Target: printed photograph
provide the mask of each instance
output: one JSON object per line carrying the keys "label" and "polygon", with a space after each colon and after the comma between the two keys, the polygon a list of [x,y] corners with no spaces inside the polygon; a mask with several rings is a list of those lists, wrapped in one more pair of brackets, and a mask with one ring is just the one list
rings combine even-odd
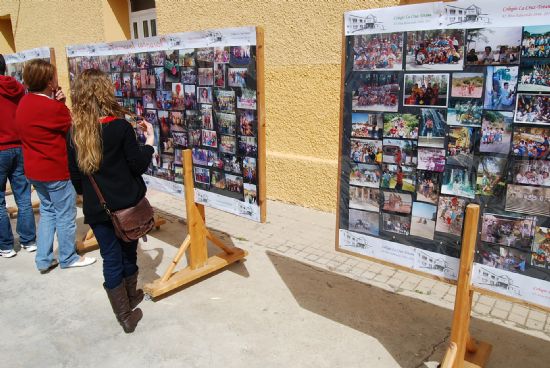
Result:
{"label": "printed photograph", "polygon": [[535,234],[531,257],[531,265],[537,267],[546,268],[550,268],[550,228],[537,226],[535,230]]}
{"label": "printed photograph", "polygon": [[384,128],[383,133],[384,137],[391,138],[400,138],[417,139],[419,130],[419,116],[414,114],[392,113],[383,113]]}
{"label": "printed photograph", "polygon": [[179,83],[172,83],[172,108],[176,110],[184,110],[185,106],[184,89],[183,84]]}
{"label": "printed photograph", "polygon": [[156,104],[153,90],[143,90],[142,92],[143,98],[142,96],[143,102],[143,106],[148,109],[152,109],[156,107]]}
{"label": "printed photograph", "polygon": [[382,191],[383,201],[383,209],[387,211],[409,214],[411,213],[412,203],[412,198],[411,194],[401,193],[386,191]]}
{"label": "printed photograph", "polygon": [[174,142],[175,145],[187,147],[188,145],[187,132],[172,132],[172,134]]}
{"label": "printed photograph", "polygon": [[210,184],[210,173],[209,169],[206,168],[194,167],[194,172],[195,182],[198,183],[208,185]]}
{"label": "printed photograph", "polygon": [[164,169],[172,171],[174,166],[174,155],[172,154],[161,154],[161,163],[162,161],[161,167]]}
{"label": "printed photograph", "polygon": [[247,65],[250,63],[251,59],[251,47],[249,46],[233,46],[231,47],[230,48],[230,64],[233,65]]}
{"label": "printed photograph", "polygon": [[[376,152],[383,152],[383,162],[386,163],[397,164],[403,166],[413,166],[417,164],[417,141],[410,140],[384,139],[382,150]],[[378,159],[378,154],[376,154],[376,162],[380,163]]]}
{"label": "printed photograph", "polygon": [[235,91],[228,91],[215,89],[214,93],[215,97],[215,110],[222,112],[235,112]]}
{"label": "printed photograph", "polygon": [[350,186],[349,189],[349,207],[356,209],[379,212],[380,207],[379,203],[381,197],[380,190],[371,188]]}
{"label": "printed photograph", "polygon": [[225,179],[225,174],[222,172],[212,170],[211,181],[211,183],[213,187],[223,190],[226,186]]}
{"label": "printed photograph", "polygon": [[180,72],[181,74],[181,79],[183,83],[188,84],[195,84],[197,80],[197,73],[195,68],[193,67],[184,67],[186,68],[181,68]]}
{"label": "printed photograph", "polygon": [[484,81],[484,73],[453,73],[452,80],[451,97],[466,98],[480,98],[482,97]]}
{"label": "printed photograph", "polygon": [[234,154],[236,153],[236,136],[222,135],[220,137],[220,142],[219,151],[223,153]]}
{"label": "printed photograph", "polygon": [[214,73],[212,68],[198,68],[198,77],[199,85],[202,86],[211,86],[213,85]]}
{"label": "printed photograph", "polygon": [[213,63],[214,61],[214,48],[197,48],[195,51],[196,57],[196,61],[204,63]]}
{"label": "printed photograph", "polygon": [[488,156],[483,156],[480,160],[477,171],[477,194],[487,196],[500,196],[506,189],[507,159],[503,158]]}
{"label": "printed photograph", "polygon": [[385,164],[382,168],[381,183],[381,188],[401,190],[404,191],[415,192],[416,174],[416,169],[412,167],[403,166],[395,165],[389,165]]}
{"label": "printed photograph", "polygon": [[241,88],[246,87],[247,83],[248,73],[248,69],[246,68],[228,68],[228,85],[231,87],[239,87]]}
{"label": "printed photograph", "polygon": [[486,244],[483,244],[480,249],[480,253],[482,264],[496,268],[514,272],[524,272],[526,268],[528,253],[517,249],[499,246],[501,247],[490,246]]}
{"label": "printed photograph", "polygon": [[447,147],[447,164],[465,167],[469,167],[473,165],[475,139],[474,134],[474,128],[466,127],[451,127],[449,131]]}
{"label": "printed photograph", "polygon": [[410,217],[406,216],[402,216],[394,214],[384,213],[383,211],[382,216],[382,227],[383,231],[394,233],[401,235],[410,235]]}
{"label": "printed photograph", "polygon": [[181,49],[183,50],[179,50],[178,54],[179,58],[179,65],[180,65],[184,67],[194,67],[196,66],[195,59],[195,49]]}
{"label": "printed photograph", "polygon": [[201,130],[199,129],[193,129],[189,130],[189,146],[192,147],[200,146],[201,144]]}
{"label": "printed photograph", "polygon": [[154,66],[164,66],[164,64],[166,57],[166,52],[164,51],[155,51],[150,53],[153,67]]}
{"label": "printed photograph", "polygon": [[448,101],[449,74],[405,74],[404,81],[404,105],[407,106],[434,107],[447,107]]}
{"label": "printed photograph", "polygon": [[550,127],[535,127],[515,126],[513,135],[512,148],[513,154],[516,156],[532,159],[542,160],[550,158]]}
{"label": "printed photograph", "polygon": [[550,92],[550,65],[547,60],[541,60],[535,59],[533,60],[528,60],[522,61],[519,71],[519,80],[518,91],[529,92]]}
{"label": "printed photograph", "polygon": [[244,183],[244,197],[245,203],[254,204],[258,203],[257,202],[257,190],[256,185],[252,184]]}
{"label": "printed photograph", "polygon": [[442,109],[432,109],[426,108],[421,110],[421,121],[418,142],[418,146],[438,148],[444,148],[446,132],[446,111]]}
{"label": "printed photograph", "polygon": [[[197,104],[196,91],[196,87],[193,85],[184,85],[184,95],[185,109],[190,110],[191,110],[195,109]],[[208,100],[208,92],[207,90],[206,96],[206,100]]]}
{"label": "printed photograph", "polygon": [[244,157],[242,163],[243,175],[245,183],[256,183],[256,159],[251,157]]}
{"label": "printed photograph", "polygon": [[457,99],[453,98],[449,104],[447,124],[449,125],[472,126],[481,126],[481,122],[483,109],[483,104],[481,99]]}
{"label": "printed photograph", "polygon": [[403,33],[399,32],[397,33],[390,33],[366,35],[358,35],[352,37],[353,67],[353,71],[378,70],[402,70],[403,48]]}
{"label": "printed photograph", "polygon": [[380,132],[383,128],[383,121],[382,114],[376,113],[352,113],[352,129],[351,136],[359,138],[372,138],[376,139],[381,138]]}
{"label": "printed photograph", "polygon": [[140,74],[141,84],[142,88],[149,89],[156,88],[156,75],[154,69],[142,69],[141,71],[140,69]]}
{"label": "printed photograph", "polygon": [[534,238],[534,231],[535,219],[532,217],[515,217],[484,213],[481,219],[481,240],[486,242],[508,246],[527,250],[531,250]]}
{"label": "printed photograph", "polygon": [[498,28],[489,28],[469,29],[466,34],[466,50],[467,48],[466,64],[471,65],[488,65],[515,64],[519,63],[519,59],[522,34],[522,27],[500,27]]}
{"label": "printed photograph", "polygon": [[204,149],[196,148],[192,148],[192,160],[194,165],[200,165],[207,166],[208,162],[208,150]]}
{"label": "printed photograph", "polygon": [[397,112],[398,108],[398,101],[400,88],[399,81],[399,73],[395,72],[379,73],[367,72],[361,74],[361,78],[353,83],[352,110],[364,110],[388,112]]}
{"label": "printed photograph", "polygon": [[413,204],[411,224],[410,235],[412,235],[432,240],[434,239],[437,211],[437,206],[429,204],[420,202],[414,202]]}
{"label": "printed photograph", "polygon": [[202,123],[201,118],[198,112],[199,111],[191,110],[185,110],[184,123],[185,126],[191,129],[199,129]]}
{"label": "printed photograph", "polygon": [[462,231],[466,202],[464,199],[456,197],[450,197],[440,196],[439,200],[436,224],[436,231],[461,237]]}
{"label": "printed photograph", "polygon": [[362,211],[354,209],[349,209],[349,230],[370,235],[379,236],[379,217],[378,213],[374,212],[370,212]]}
{"label": "printed photograph", "polygon": [[218,63],[214,63],[214,86],[220,88],[224,88],[226,84],[225,77],[225,64]]}
{"label": "printed photograph", "polygon": [[120,73],[116,73],[118,74],[111,74],[111,81],[112,81],[115,92],[114,92],[116,97],[121,97],[123,96],[122,87],[122,78]]}
{"label": "printed photograph", "polygon": [[542,26],[526,26],[523,30],[523,39],[521,49],[521,53],[522,57],[531,58],[546,58],[550,57],[550,40],[549,36],[550,32],[550,25],[544,25]]}
{"label": "printed photograph", "polygon": [[444,172],[446,160],[445,155],[445,151],[444,149],[424,147],[420,147],[418,150],[418,163],[417,167],[421,170],[425,170],[435,172]]}
{"label": "printed photograph", "polygon": [[226,190],[236,193],[242,193],[243,191],[243,179],[241,176],[237,176],[229,174],[225,174],[225,178]]}
{"label": "printed photograph", "polygon": [[222,158],[224,164],[223,167],[224,171],[229,172],[230,172],[241,175],[242,173],[241,163],[238,157],[231,155],[223,155]]}
{"label": "printed photograph", "polygon": [[172,109],[172,92],[170,91],[156,90],[156,108],[161,109],[168,110]]}
{"label": "printed photograph", "polygon": [[505,210],[508,211],[531,215],[545,216],[550,217],[550,188],[519,185],[514,185],[510,184],[507,186],[506,199],[506,205]]}
{"label": "printed photograph", "polygon": [[158,89],[159,88],[163,88],[164,84],[165,86],[165,81],[164,68],[162,67],[156,67],[158,68],[154,68],[155,78],[155,83]]}
{"label": "printed photograph", "polygon": [[174,51],[167,56],[164,63],[165,82],[171,83],[172,82],[179,82],[181,77],[180,74],[180,66],[178,63],[178,58],[177,51]]}
{"label": "printed photograph", "polygon": [[351,146],[350,157],[354,162],[361,163],[378,163],[377,158],[378,154],[382,152],[382,141],[378,140],[371,140],[351,139]]}
{"label": "printed photograph", "polygon": [[202,132],[202,145],[206,147],[217,148],[218,144],[216,131],[207,130],[203,129]]}
{"label": "printed photograph", "polygon": [[518,94],[515,117],[514,121],[518,123],[539,124],[550,125],[550,95],[520,94]]}
{"label": "printed photograph", "polygon": [[217,63],[228,63],[230,59],[230,51],[229,47],[215,47],[214,50],[214,62]]}
{"label": "printed photograph", "polygon": [[489,66],[487,69],[485,93],[484,106],[485,109],[509,111],[513,111],[515,106],[516,92],[519,68],[516,66],[509,67],[501,66]]}
{"label": "printed photograph", "polygon": [[236,118],[235,114],[216,112],[216,116],[218,127],[218,129],[221,134],[232,135],[236,134]]}
{"label": "printed photograph", "polygon": [[257,142],[255,137],[243,136],[239,136],[238,149],[238,153],[242,155],[253,156],[257,156]]}
{"label": "printed photograph", "polygon": [[210,87],[197,87],[198,97],[198,102],[201,103],[211,104],[213,103],[212,92],[212,88]]}
{"label": "printed photograph", "polygon": [[513,168],[513,180],[514,184],[520,184],[529,185],[550,187],[550,160],[520,160],[522,161],[515,160]]}
{"label": "printed photograph", "polygon": [[175,132],[181,132],[185,131],[184,123],[183,118],[183,112],[179,111],[169,111],[168,116],[168,118],[170,122],[170,130],[172,133]]}
{"label": "printed photograph", "polygon": [[212,116],[212,105],[202,104],[200,109],[201,125],[202,129],[213,130],[214,128],[214,124]]}
{"label": "printed photograph", "polygon": [[407,41],[406,70],[462,70],[463,66],[464,50],[464,30],[439,29],[435,30],[407,32]]}
{"label": "printed photograph", "polygon": [[471,171],[468,169],[447,167],[443,173],[441,193],[460,197],[475,198],[475,189],[476,175],[475,171]]}
{"label": "printed photograph", "polygon": [[433,172],[417,170],[417,179],[416,196],[416,200],[430,203],[437,204],[439,196],[439,190],[441,182],[441,174]]}
{"label": "printed photograph", "polygon": [[142,87],[141,80],[141,76],[140,72],[134,72],[132,73],[131,74],[131,79],[132,83],[131,88],[131,96],[136,97],[141,97],[141,91]]}
{"label": "printed photograph", "polygon": [[239,122],[239,135],[254,136],[256,135],[256,129],[257,125],[256,120],[256,112],[253,110],[238,110]]}
{"label": "printed photograph", "polygon": [[483,114],[482,123],[480,148],[480,152],[491,153],[507,154],[510,152],[510,148],[512,137],[512,132],[513,112],[508,112],[490,111],[486,110]]}
{"label": "printed photograph", "polygon": [[242,109],[249,109],[256,110],[256,90],[252,89],[242,88],[241,90],[241,94],[237,96],[237,108]]}
{"label": "printed photograph", "polygon": [[223,160],[219,157],[218,152],[210,150],[208,150],[208,166],[222,170],[224,168],[224,164]]}
{"label": "printed photograph", "polygon": [[378,165],[358,164],[352,163],[351,167],[350,176],[350,185],[370,187],[373,188],[379,188],[380,184],[381,175],[381,171]]}

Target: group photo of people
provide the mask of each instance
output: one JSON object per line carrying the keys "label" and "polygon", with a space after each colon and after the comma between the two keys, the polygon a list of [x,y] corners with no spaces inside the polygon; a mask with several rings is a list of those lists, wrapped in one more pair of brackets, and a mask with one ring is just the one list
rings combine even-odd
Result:
{"label": "group photo of people", "polygon": [[522,61],[519,71],[520,71],[518,91],[535,92],[550,92],[550,66],[548,63],[537,60],[529,60],[527,61]]}
{"label": "group photo of people", "polygon": [[519,64],[520,47],[522,38],[522,27],[500,27],[498,28],[487,28],[469,29],[466,33],[466,50],[467,48],[466,65],[490,65]]}
{"label": "group photo of people", "polygon": [[548,159],[550,156],[550,127],[530,127],[516,126],[514,130],[512,146],[512,151],[515,156],[524,157],[528,158],[530,160]]}
{"label": "group photo of people", "polygon": [[452,125],[475,126],[480,126],[483,110],[482,101],[477,99],[452,99],[448,110],[447,117],[448,117],[447,124]]}
{"label": "group photo of people", "polygon": [[382,158],[382,141],[378,140],[369,140],[351,139],[351,149],[350,156],[353,162],[360,163],[380,163]]}
{"label": "group photo of people", "polygon": [[521,53],[522,57],[531,58],[546,58],[550,57],[550,27],[546,25],[540,26],[525,26],[523,32],[523,41],[521,45]]}
{"label": "group photo of people", "polygon": [[480,149],[479,147],[480,152],[507,154],[510,152],[510,148],[512,136],[513,112],[484,111],[482,120]]}
{"label": "group photo of people", "polygon": [[382,213],[382,222],[384,231],[406,236],[410,234],[410,230],[411,226],[410,223],[410,217],[387,213]]}
{"label": "group photo of people", "polygon": [[412,114],[388,113],[383,114],[384,127],[383,136],[389,138],[398,138],[417,139],[419,132],[419,122],[420,118],[418,115]]}
{"label": "group photo of people", "polygon": [[403,35],[402,31],[397,33],[388,33],[372,35],[359,35],[353,37],[352,51],[353,53],[353,71],[376,70],[402,70]]}
{"label": "group photo of people", "polygon": [[547,124],[550,120],[550,97],[546,95],[526,94],[518,94],[516,112],[514,121],[518,123],[524,123]]}
{"label": "group photo of people", "polygon": [[486,213],[482,216],[481,235],[481,240],[491,243],[528,250],[530,251],[533,243],[535,230],[534,217],[512,217]]}
{"label": "group photo of people", "polygon": [[399,84],[398,73],[394,72],[386,73],[370,73],[363,75],[360,80],[354,82],[355,86],[353,89],[352,106],[354,110],[362,110],[381,111],[396,112],[398,109],[398,101],[400,88]]}
{"label": "group photo of people", "polygon": [[532,160],[526,161],[522,160],[514,162],[513,170],[514,180],[513,178],[515,184],[520,184],[542,186],[550,187],[550,160]]}
{"label": "group photo of people", "polygon": [[407,70],[462,70],[463,66],[464,48],[464,30],[435,30],[408,32],[406,66]]}
{"label": "group photo of people", "polygon": [[449,234],[460,237],[462,234],[462,228],[466,203],[464,199],[454,196],[450,197],[444,196],[440,196],[439,199],[436,226],[436,231]]}
{"label": "group photo of people", "polygon": [[477,193],[481,195],[490,196],[495,196],[500,197],[503,192],[504,192],[506,184],[507,164],[507,160],[501,157],[483,156],[479,163],[477,171],[477,179],[476,183],[477,187]]}
{"label": "group photo of people", "polygon": [[449,74],[405,74],[404,85],[404,105],[407,106],[434,107],[447,107],[448,101]]}

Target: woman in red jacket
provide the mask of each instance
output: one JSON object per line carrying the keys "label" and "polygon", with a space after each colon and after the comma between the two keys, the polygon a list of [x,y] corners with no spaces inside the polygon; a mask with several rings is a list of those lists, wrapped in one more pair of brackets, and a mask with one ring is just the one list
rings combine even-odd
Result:
{"label": "woman in red jacket", "polygon": [[58,85],[56,68],[47,61],[36,59],[28,62],[24,69],[24,82],[30,92],[21,99],[16,112],[16,123],[22,143],[25,175],[34,186],[40,199],[40,218],[37,235],[36,266],[41,273],[47,272],[58,264],[54,257],[53,247],[54,235],[57,231],[60,268],[83,267],[95,262],[95,258],[79,257],[76,252],[76,192],[69,179],[68,163],[65,137],[71,125],[71,118],[69,110],[65,105],[65,97]]}

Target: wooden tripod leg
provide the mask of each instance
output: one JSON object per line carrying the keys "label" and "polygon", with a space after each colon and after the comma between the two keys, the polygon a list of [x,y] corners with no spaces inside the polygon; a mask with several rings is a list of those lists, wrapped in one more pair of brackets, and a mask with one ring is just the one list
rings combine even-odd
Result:
{"label": "wooden tripod leg", "polygon": [[443,360],[440,367],[443,368],[452,368],[454,363],[456,359],[457,351],[457,344],[453,342],[451,342],[447,350]]}
{"label": "wooden tripod leg", "polygon": [[172,262],[165,273],[161,279],[161,282],[164,282],[168,280],[172,274],[175,268],[178,264],[185,253],[187,249],[191,243],[191,239],[190,235],[187,235],[183,243],[181,244],[179,249],[176,255],[172,261]]}

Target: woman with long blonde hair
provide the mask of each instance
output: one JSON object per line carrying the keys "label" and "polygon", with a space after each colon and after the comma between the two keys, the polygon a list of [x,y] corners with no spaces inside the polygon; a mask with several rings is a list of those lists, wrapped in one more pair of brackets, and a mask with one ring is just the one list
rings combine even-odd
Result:
{"label": "woman with long blonde hair", "polygon": [[86,223],[90,225],[98,242],[103,262],[104,287],[115,315],[126,333],[133,332],[142,316],[142,310],[135,307],[143,300],[143,291],[137,289],[138,270],[137,263],[137,241],[125,242],[116,236],[114,228],[107,212],[101,205],[90,180],[91,175],[101,191],[110,212],[135,206],[146,194],[146,186],[141,176],[147,169],[153,156],[154,134],[152,125],[144,120],[138,123],[146,138],[145,146],[139,147],[133,126],[124,118],[128,111],[119,105],[114,95],[114,88],[109,77],[99,70],[89,69],[81,73],[74,82],[72,115],[73,124],[68,141],[69,167],[73,184],[77,192],[83,196],[83,210]]}

